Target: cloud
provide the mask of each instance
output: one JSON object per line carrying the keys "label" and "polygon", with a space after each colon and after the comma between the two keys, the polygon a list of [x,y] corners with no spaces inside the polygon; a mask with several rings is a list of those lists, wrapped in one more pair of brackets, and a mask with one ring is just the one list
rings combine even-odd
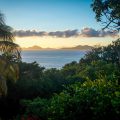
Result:
{"label": "cloud", "polygon": [[62,31],[48,32],[42,31],[38,31],[32,30],[34,31],[28,30],[24,31],[26,30],[18,30],[13,32],[15,36],[22,37],[35,36],[42,36],[40,37],[45,36],[59,37],[65,37],[65,38],[74,36],[78,36],[79,34],[78,35],[78,30],[76,29],[74,30],[70,30]]}
{"label": "cloud", "polygon": [[116,31],[109,31],[111,30],[106,31],[100,30],[96,30],[92,28],[84,28],[83,30],[82,28],[80,35],[84,37],[104,37],[109,36],[113,37],[117,36],[118,32]]}
{"label": "cloud", "polygon": [[15,36],[22,37],[37,36],[41,36],[39,37],[46,36],[58,37],[62,38],[77,37],[81,36],[84,37],[104,37],[109,36],[113,37],[117,36],[118,32],[116,31],[112,31],[112,32],[108,30],[109,31],[97,30],[96,30],[92,28],[86,28],[88,27],[84,28],[79,32],[77,29],[73,30],[58,31],[52,32],[38,31],[34,30],[30,31],[32,30],[18,30],[13,32]]}
{"label": "cloud", "polygon": [[79,34],[77,29],[73,30],[69,30],[63,31],[49,32],[48,35],[50,36],[61,37],[65,37],[65,38],[69,37],[78,36]]}
{"label": "cloud", "polygon": [[113,37],[118,36],[118,31],[100,31],[100,32],[99,36],[102,37],[109,36]]}
{"label": "cloud", "polygon": [[34,30],[33,31],[29,30],[23,31],[25,30],[18,30],[13,32],[15,36],[22,37],[35,36],[43,36],[47,35],[47,32],[43,31],[40,31],[38,32]]}
{"label": "cloud", "polygon": [[98,37],[99,36],[99,32],[91,28],[85,28],[81,30],[81,34],[80,35],[84,37]]}

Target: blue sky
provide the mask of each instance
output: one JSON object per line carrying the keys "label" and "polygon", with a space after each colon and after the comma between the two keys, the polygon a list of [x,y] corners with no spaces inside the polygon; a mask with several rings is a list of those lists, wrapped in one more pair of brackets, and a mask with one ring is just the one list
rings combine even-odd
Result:
{"label": "blue sky", "polygon": [[5,14],[6,18],[6,22],[15,29],[35,29],[49,31],[61,30],[72,29],[81,29],[84,27],[94,27],[95,29],[99,29],[101,28],[100,24],[97,23],[95,19],[95,16],[90,6],[90,5],[92,2],[92,0],[0,0],[0,7],[1,11]]}
{"label": "blue sky", "polygon": [[[1,12],[5,14],[6,21],[7,25],[11,26],[15,30],[19,30],[17,33],[16,39],[16,43],[23,47],[27,47],[35,45],[38,45],[45,48],[48,47],[57,48],[66,47],[70,47],[78,45],[95,45],[97,44],[106,45],[112,42],[111,41],[115,40],[114,36],[116,36],[117,35],[113,35],[109,32],[110,31],[101,33],[99,30],[102,28],[101,24],[96,22],[95,17],[95,15],[90,6],[92,2],[92,0],[0,0],[0,8]],[[38,33],[38,31],[43,31],[45,32]],[[31,30],[36,30],[31,32],[30,33]],[[21,32],[20,30],[22,30],[22,34]],[[77,29],[78,31],[75,30]]]}

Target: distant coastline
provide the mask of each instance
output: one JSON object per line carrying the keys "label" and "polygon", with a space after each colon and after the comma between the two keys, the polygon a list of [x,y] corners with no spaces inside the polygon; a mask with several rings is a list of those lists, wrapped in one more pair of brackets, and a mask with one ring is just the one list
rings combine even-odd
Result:
{"label": "distant coastline", "polygon": [[32,49],[32,51],[45,50],[90,50],[94,47],[92,46],[84,45],[80,45],[73,47],[68,47],[56,49],[54,48],[43,48],[39,46],[35,45],[35,46],[25,48],[24,46],[22,49],[24,51],[31,51]]}

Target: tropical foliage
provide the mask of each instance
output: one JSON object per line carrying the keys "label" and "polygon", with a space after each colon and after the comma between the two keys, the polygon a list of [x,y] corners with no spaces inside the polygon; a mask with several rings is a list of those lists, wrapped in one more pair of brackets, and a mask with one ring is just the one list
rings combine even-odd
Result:
{"label": "tropical foliage", "polygon": [[[120,72],[119,63],[118,63],[115,58],[113,63],[113,61],[111,61],[112,57],[109,56],[111,59],[107,59],[108,56],[97,57],[93,58],[93,56],[99,56],[100,53],[103,53],[107,51],[107,53],[111,52],[111,49],[107,49],[110,47],[109,46],[103,49],[99,48],[95,49],[93,49],[93,52],[91,51],[87,54],[85,56],[79,63],[73,62],[64,66],[60,71],[63,76],[63,84],[60,86],[64,85],[63,91],[59,93],[56,91],[50,94],[54,95],[49,99],[36,98],[32,100],[22,100],[21,103],[23,108],[26,107],[25,111],[23,115],[25,117],[32,116],[40,119],[47,120],[80,120],[78,119],[87,120],[89,119],[94,120],[104,120],[108,119],[113,120],[118,120],[120,116],[120,88],[119,84],[120,78]],[[115,42],[111,44],[111,46],[115,44],[118,45],[115,43],[119,41],[115,41]],[[99,52],[97,52],[98,50],[99,49]],[[47,73],[42,72],[45,74]],[[53,87],[57,86],[54,85]]]}
{"label": "tropical foliage", "polygon": [[[2,14],[0,14],[0,48],[1,52],[0,61],[0,95],[6,94],[6,90],[8,85],[8,91],[7,96],[1,96],[0,101],[0,119],[5,120],[13,119],[16,120],[81,120],[120,120],[120,39],[117,40],[105,47],[101,47],[95,48],[88,52],[78,63],[74,61],[65,65],[62,69],[46,69],[40,66],[36,62],[30,63],[17,62],[20,60],[18,47],[17,45],[13,43],[13,36],[11,32],[11,28],[7,26],[4,22],[4,18]],[[120,9],[120,0],[94,0],[92,6],[93,10],[96,14],[97,21],[102,21],[102,16],[108,17],[105,28],[110,27],[110,24],[115,25],[114,29],[118,30],[120,26]],[[18,79],[15,84],[12,80]],[[21,75],[18,78],[18,72]]]}
{"label": "tropical foliage", "polygon": [[42,99],[38,98],[36,98],[32,101],[33,100],[23,100],[22,103],[25,106],[27,106],[26,111],[24,115],[25,116],[31,115],[32,116],[37,116],[37,118],[49,120],[81,120],[79,119],[85,120],[89,120],[87,119],[94,120],[105,120],[107,119],[114,120],[112,119],[117,120],[119,119],[120,111],[119,112],[120,102],[119,100],[120,96],[120,86],[111,82],[107,82],[103,79],[98,79],[100,80],[93,81],[89,80],[83,83],[84,84],[79,83],[73,84],[66,88],[68,89],[64,91],[59,94],[57,94],[54,96],[49,100]]}
{"label": "tropical foliage", "polygon": [[[26,119],[30,117],[37,119],[48,120],[63,119],[67,120],[69,119],[74,120],[78,120],[79,118],[83,119],[91,119],[96,120],[103,119],[118,120],[120,115],[119,111],[120,109],[119,95],[120,89],[119,84],[120,86],[120,70],[119,63],[117,57],[117,51],[114,52],[116,58],[113,57],[111,52],[110,46],[118,47],[118,40],[104,48],[96,48],[86,54],[78,63],[74,61],[70,63],[65,65],[61,70],[53,69],[46,69],[39,66],[36,62],[30,63],[26,63],[20,62],[19,64],[20,76],[16,83],[9,81],[7,83],[8,88],[8,92],[7,96],[0,99],[0,116],[5,119],[11,118],[17,115],[16,119]],[[111,54],[108,56],[103,54]]]}
{"label": "tropical foliage", "polygon": [[19,46],[13,42],[14,38],[14,37],[12,33],[12,28],[6,25],[4,20],[4,16],[1,12],[0,15],[0,96],[8,94],[7,93],[7,88],[6,81],[9,77],[9,79],[17,80],[19,75],[18,76],[19,72],[18,67],[16,63],[14,62],[18,62],[20,59],[20,52],[18,48]]}

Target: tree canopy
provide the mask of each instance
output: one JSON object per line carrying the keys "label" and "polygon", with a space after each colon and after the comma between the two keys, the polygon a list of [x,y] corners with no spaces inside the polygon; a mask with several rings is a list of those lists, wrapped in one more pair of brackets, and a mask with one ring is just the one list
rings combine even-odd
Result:
{"label": "tree canopy", "polygon": [[92,8],[96,15],[96,19],[98,22],[102,22],[104,24],[104,28],[102,29],[108,28],[114,30],[112,29],[116,30],[120,30],[120,0],[93,0],[93,2],[91,6],[92,6]]}

